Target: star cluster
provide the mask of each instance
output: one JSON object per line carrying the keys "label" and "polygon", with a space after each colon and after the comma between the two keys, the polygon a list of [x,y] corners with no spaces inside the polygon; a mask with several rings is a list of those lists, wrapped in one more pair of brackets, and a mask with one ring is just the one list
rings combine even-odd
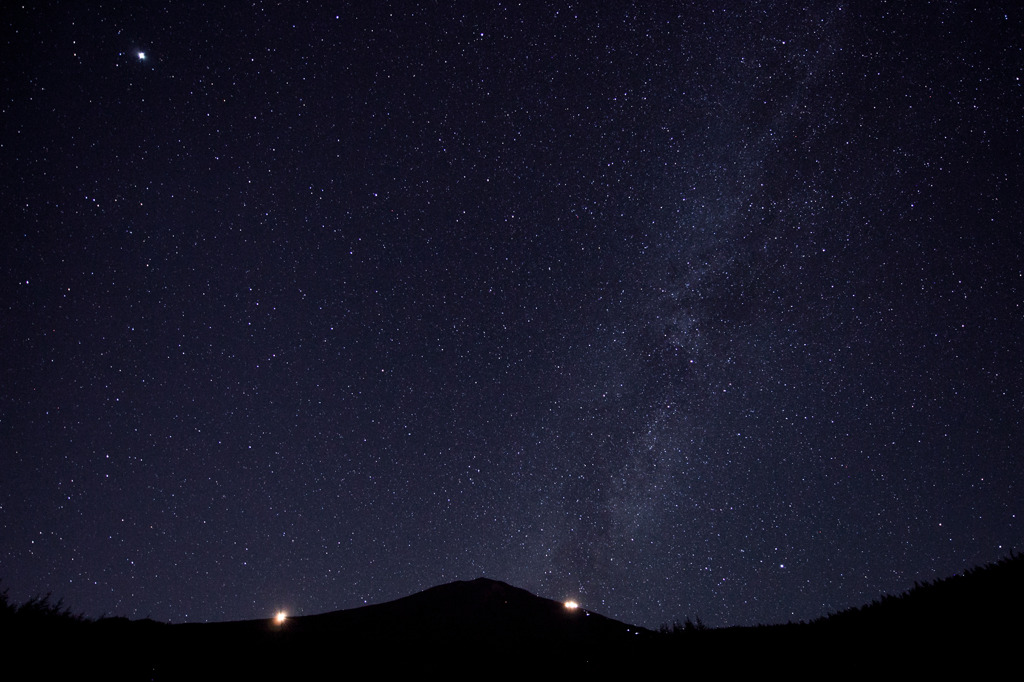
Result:
{"label": "star cluster", "polygon": [[0,262],[0,575],[15,601],[52,591],[75,610],[177,621],[311,614],[399,597],[447,581],[487,576],[646,627],[698,614],[710,626],[809,619],[1005,556],[1022,543],[1024,255],[1021,238],[1024,20],[1017,9],[1000,5],[839,3],[588,4],[370,3],[344,9],[256,2],[241,9],[173,5],[158,13],[132,5],[15,7],[5,15],[0,139],[5,246]]}

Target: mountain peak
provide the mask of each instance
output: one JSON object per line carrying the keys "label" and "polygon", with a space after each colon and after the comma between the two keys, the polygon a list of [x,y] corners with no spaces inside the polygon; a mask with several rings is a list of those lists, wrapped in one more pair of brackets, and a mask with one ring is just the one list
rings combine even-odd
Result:
{"label": "mountain peak", "polygon": [[330,628],[369,635],[392,636],[468,641],[530,641],[567,642],[619,637],[637,633],[641,629],[580,609],[570,609],[560,602],[537,596],[525,590],[494,579],[481,577],[466,581],[457,581],[433,587],[418,593],[389,602],[326,614],[295,619],[302,622],[302,628]]}

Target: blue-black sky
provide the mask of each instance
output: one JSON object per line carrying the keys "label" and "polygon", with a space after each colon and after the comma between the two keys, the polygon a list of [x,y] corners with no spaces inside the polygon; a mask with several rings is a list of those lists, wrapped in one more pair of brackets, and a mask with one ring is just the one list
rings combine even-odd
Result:
{"label": "blue-black sky", "polygon": [[644,626],[698,615],[711,626],[808,619],[1010,554],[1024,539],[1024,258],[1022,254],[1024,17],[1014,3],[309,3],[44,3],[8,7],[3,16],[0,127],[3,248],[0,257],[0,577],[15,601],[51,591],[78,612],[183,621],[267,617],[279,607],[310,614],[395,598],[438,584],[485,575]]}

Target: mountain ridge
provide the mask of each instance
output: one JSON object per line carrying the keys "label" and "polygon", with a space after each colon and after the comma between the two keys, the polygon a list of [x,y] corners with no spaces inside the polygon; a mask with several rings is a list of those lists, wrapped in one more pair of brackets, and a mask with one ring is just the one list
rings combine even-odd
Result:
{"label": "mountain ridge", "polygon": [[825,670],[839,660],[869,672],[874,661],[868,653],[883,651],[906,670],[944,672],[947,663],[1010,659],[1021,634],[1024,609],[1024,556],[1011,554],[1010,558],[931,583],[918,584],[908,592],[809,622],[709,629],[689,624],[654,632],[540,596],[500,581],[484,578],[446,583],[391,601],[276,621],[270,618],[212,623],[169,624],[116,618],[88,621],[42,599],[19,608],[3,602],[0,637],[10,651],[43,661],[69,677],[84,668],[114,669],[129,678],[166,679],[193,678],[195,661],[205,661],[202,677],[251,675],[259,679],[301,671],[320,675],[325,668],[348,671],[373,666],[401,672],[487,670],[527,672],[541,669],[577,672],[582,668],[601,672],[672,669],[684,663],[688,672],[714,674],[724,670],[752,672],[783,664],[809,670]]}
{"label": "mountain ridge", "polygon": [[276,631],[289,637],[310,636],[326,632],[366,641],[394,637],[413,637],[426,641],[458,640],[476,642],[521,642],[576,643],[622,639],[643,634],[653,634],[650,630],[619,621],[581,607],[571,608],[560,602],[536,595],[524,589],[494,579],[481,577],[474,579],[444,583],[394,600],[316,614],[288,617],[278,625],[267,619],[213,623],[188,623],[171,625],[176,628],[239,628]]}

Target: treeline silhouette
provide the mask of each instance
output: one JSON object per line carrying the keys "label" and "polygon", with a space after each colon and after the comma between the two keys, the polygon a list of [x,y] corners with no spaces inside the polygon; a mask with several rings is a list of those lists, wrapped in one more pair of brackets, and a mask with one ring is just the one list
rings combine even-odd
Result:
{"label": "treeline silhouette", "polygon": [[[898,595],[884,595],[868,604],[829,614],[810,621],[773,626],[757,626],[753,629],[796,627],[827,631],[831,630],[912,628],[919,631],[971,629],[1000,629],[1020,625],[1024,607],[1024,555],[1012,553],[1008,557],[984,566],[972,568],[953,576],[932,581],[915,581],[914,587]],[[660,627],[659,634],[672,636],[689,635],[709,630],[698,617],[696,623],[689,618],[683,624],[678,620]],[[744,628],[723,628],[725,632]]]}
{"label": "treeline silhouette", "polygon": [[755,672],[770,668],[811,671],[824,675],[842,672],[866,674],[892,673],[949,675],[958,672],[975,675],[981,670],[997,667],[997,663],[1016,663],[1024,627],[1024,555],[1013,554],[987,566],[972,568],[958,575],[929,582],[916,582],[913,588],[899,595],[885,595],[866,605],[823,616],[812,621],[749,627],[705,628],[690,621],[661,627],[658,635],[671,645],[654,653],[662,663],[682,655],[706,674],[726,669],[743,672]]}
{"label": "treeline silhouette", "polygon": [[1020,626],[1024,605],[1024,555],[1012,554],[1006,558],[985,566],[973,568],[954,576],[929,582],[916,582],[913,588],[899,595],[886,595],[864,606],[852,608],[814,620],[811,625],[818,628],[844,630],[869,628],[936,633],[955,633],[987,631],[996,632]]}
{"label": "treeline silhouette", "polygon": [[9,599],[9,590],[5,589],[0,592],[0,624],[7,627],[18,626],[18,627],[75,625],[91,621],[82,614],[76,614],[64,606],[62,598],[55,602],[51,601],[52,593],[31,598],[22,605],[13,604]]}

